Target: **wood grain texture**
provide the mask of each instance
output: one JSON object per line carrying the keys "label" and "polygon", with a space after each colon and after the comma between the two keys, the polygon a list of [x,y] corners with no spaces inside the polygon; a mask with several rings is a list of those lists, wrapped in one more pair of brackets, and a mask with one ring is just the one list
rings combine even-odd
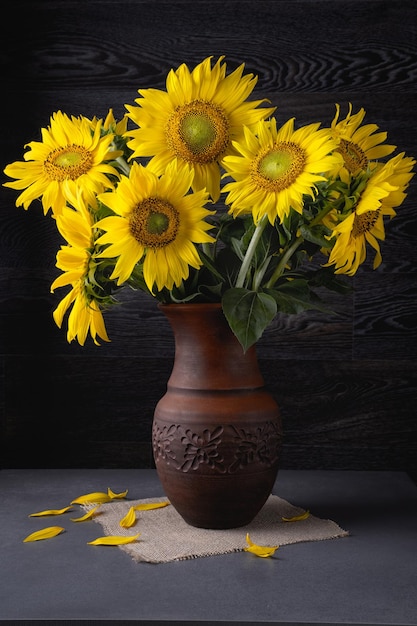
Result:
{"label": "wood grain texture", "polygon": [[[139,88],[164,88],[167,71],[185,61],[192,66],[207,56],[225,55],[230,70],[245,62],[247,70],[259,75],[255,98],[268,97],[277,107],[277,119],[282,122],[295,115],[297,124],[332,121],[336,101],[346,111],[349,103],[367,110],[367,119],[388,132],[389,141],[417,157],[417,5],[414,0],[234,0],[230,1],[80,0],[13,0],[1,41],[2,120],[1,166],[21,158],[24,143],[39,139],[39,129],[48,124],[51,113],[60,109],[71,115],[105,116],[110,106],[118,117],[134,102]],[[62,294],[50,294],[49,287],[56,276],[55,255],[61,241],[51,220],[35,205],[27,211],[15,207],[16,193],[0,188],[0,407],[1,467],[151,467],[150,430],[154,405],[164,392],[174,353],[173,339],[167,323],[152,299],[127,289],[121,293],[122,306],[109,312],[106,322],[112,342],[103,346],[66,344],[65,333],[55,327],[51,315]],[[280,404],[285,427],[284,468],[399,469],[417,477],[417,365],[416,354],[417,182],[412,182],[407,199],[388,226],[381,267],[374,273],[371,254],[354,280],[355,291],[347,298],[331,297],[329,314],[310,312],[297,316],[278,316],[259,343],[258,352],[266,383]]]}

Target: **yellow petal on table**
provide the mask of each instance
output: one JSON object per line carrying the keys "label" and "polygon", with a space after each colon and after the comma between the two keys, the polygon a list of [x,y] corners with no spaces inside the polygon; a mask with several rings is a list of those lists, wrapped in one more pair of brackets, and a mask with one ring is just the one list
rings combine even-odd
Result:
{"label": "yellow petal on table", "polygon": [[35,541],[48,539],[56,536],[65,530],[64,528],[57,526],[51,526],[53,527],[48,527],[35,532],[27,536],[22,542],[31,542]]}
{"label": "yellow petal on table", "polygon": [[72,510],[72,506],[67,506],[67,507],[60,509],[55,509],[42,511],[35,513],[29,515],[29,517],[51,516],[56,515],[60,515],[65,513],[68,511]]}
{"label": "yellow petal on table", "polygon": [[112,498],[106,493],[102,492],[94,492],[80,496],[72,501],[71,504],[81,504],[79,505],[92,503],[99,504],[109,502]]}
{"label": "yellow petal on table", "polygon": [[121,519],[119,523],[121,527],[128,528],[132,527],[135,524],[136,520],[135,507],[131,506],[133,507],[130,507],[128,513]]}
{"label": "yellow petal on table", "polygon": [[304,520],[308,518],[310,514],[310,513],[308,510],[303,513],[297,516],[291,517],[290,518],[284,517],[281,518],[283,522],[292,522]]}
{"label": "yellow petal on table", "polygon": [[90,504],[88,503],[100,504],[109,502],[114,499],[122,499],[126,497],[128,490],[120,493],[114,493],[109,487],[107,493],[101,492],[95,492],[82,495],[77,498],[70,503],[73,504]]}
{"label": "yellow petal on table", "polygon": [[279,547],[280,546],[261,546],[256,544],[252,542],[248,533],[246,536],[246,540],[248,544],[248,547],[244,548],[244,550],[253,554],[259,557],[264,558],[272,556]]}
{"label": "yellow petal on table", "polygon": [[77,518],[70,518],[72,522],[83,522],[92,519],[95,513],[99,507],[97,506],[87,512],[86,514],[81,517]]}
{"label": "yellow petal on table", "polygon": [[133,507],[135,511],[140,511],[157,509],[161,508],[171,504],[170,503],[169,501],[163,501],[165,502],[144,503],[137,505]]}
{"label": "yellow petal on table", "polygon": [[128,492],[128,490],[123,491],[125,492],[117,493],[119,494],[113,492],[109,487],[108,489],[108,495],[110,498],[111,499],[122,499],[126,497]]}
{"label": "yellow petal on table", "polygon": [[108,536],[100,537],[93,541],[87,543],[87,545],[96,545],[115,546],[127,544],[134,542],[140,535],[140,533],[133,536],[126,537],[128,536]]}

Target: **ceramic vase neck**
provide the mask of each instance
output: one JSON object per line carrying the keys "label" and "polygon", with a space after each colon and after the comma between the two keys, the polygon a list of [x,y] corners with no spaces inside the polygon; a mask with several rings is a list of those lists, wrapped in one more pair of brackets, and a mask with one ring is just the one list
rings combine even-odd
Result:
{"label": "ceramic vase neck", "polygon": [[173,329],[175,344],[175,360],[168,386],[192,389],[251,389],[263,387],[264,381],[259,369],[255,345],[244,352],[241,345],[231,330],[223,313],[220,303],[180,304],[159,305]]}

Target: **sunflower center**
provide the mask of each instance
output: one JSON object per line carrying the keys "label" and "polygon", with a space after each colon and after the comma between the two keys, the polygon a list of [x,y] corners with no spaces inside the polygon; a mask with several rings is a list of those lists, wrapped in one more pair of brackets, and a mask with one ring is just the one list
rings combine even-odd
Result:
{"label": "sunflower center", "polygon": [[68,179],[75,180],[90,170],[93,164],[93,158],[91,153],[82,146],[74,145],[59,148],[51,152],[46,159],[44,163],[44,170],[49,179],[61,182]]}
{"label": "sunflower center", "polygon": [[352,229],[352,236],[356,238],[361,236],[368,232],[372,229],[376,222],[380,213],[380,209],[372,211],[368,211],[360,215],[356,214],[355,215],[354,221]]}
{"label": "sunflower center", "polygon": [[179,215],[177,210],[168,202],[162,199],[155,197],[146,198],[136,206],[129,217],[129,225],[130,231],[133,236],[142,246],[150,248],[158,248],[163,247],[174,241],[178,233],[179,227]]}
{"label": "sunflower center", "polygon": [[216,105],[210,102],[196,100],[176,108],[168,120],[166,128],[166,139],[169,147],[175,155],[190,163],[206,164],[218,160],[228,147],[229,141],[229,123],[224,111]]}
{"label": "sunflower center", "polygon": [[368,160],[363,150],[356,144],[345,139],[341,139],[340,143],[337,150],[343,157],[346,168],[351,174],[355,174],[359,170],[365,170],[368,164]]}
{"label": "sunflower center", "polygon": [[306,160],[306,156],[304,150],[296,144],[291,142],[278,142],[272,148],[268,148],[259,154],[256,159],[252,162],[251,175],[254,182],[260,187],[269,191],[279,192],[290,187],[303,171]]}

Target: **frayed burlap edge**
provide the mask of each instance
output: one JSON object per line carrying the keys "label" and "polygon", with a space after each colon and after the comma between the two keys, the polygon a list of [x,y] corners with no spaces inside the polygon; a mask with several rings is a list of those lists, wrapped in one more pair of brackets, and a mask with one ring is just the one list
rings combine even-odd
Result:
{"label": "frayed burlap edge", "polygon": [[[213,530],[196,528],[188,525],[171,505],[157,509],[137,512],[135,525],[127,529],[120,526],[120,521],[126,514],[131,506],[143,503],[158,502],[167,502],[167,498],[160,497],[131,501],[114,501],[101,505],[97,515],[93,519],[102,526],[105,535],[114,535],[129,536],[141,534],[134,542],[119,547],[138,562],[163,563],[240,552],[247,546],[246,534],[249,533],[252,541],[259,545],[287,545],[300,542],[317,541],[347,537],[349,533],[332,520],[318,518],[310,514],[307,519],[291,522],[282,521],[283,517],[290,518],[304,513],[302,509],[275,495],[271,495],[261,511],[251,523],[241,528],[224,530]],[[92,507],[85,505],[86,510]]]}

